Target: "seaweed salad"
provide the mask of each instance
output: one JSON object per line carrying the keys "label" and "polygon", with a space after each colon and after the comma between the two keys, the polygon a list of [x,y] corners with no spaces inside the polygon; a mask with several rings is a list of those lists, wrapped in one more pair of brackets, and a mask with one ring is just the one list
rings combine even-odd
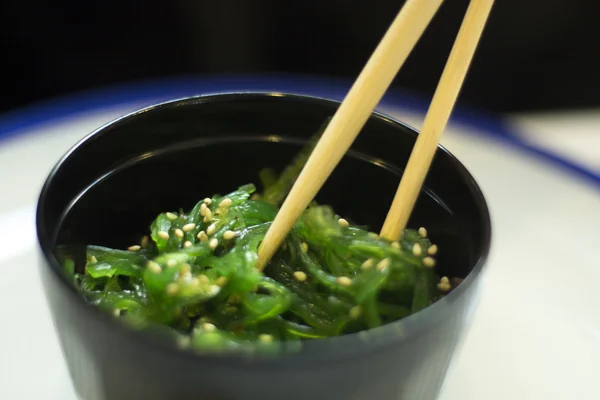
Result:
{"label": "seaweed salad", "polygon": [[202,352],[231,352],[277,354],[284,348],[297,348],[306,340],[333,337],[372,329],[415,313],[436,301],[452,288],[448,277],[439,277],[435,270],[437,247],[429,241],[426,228],[406,229],[398,242],[389,241],[363,227],[350,223],[329,206],[313,203],[305,210],[274,257],[262,271],[257,268],[258,248],[277,213],[278,208],[300,172],[316,140],[311,142],[280,175],[269,168],[260,172],[261,193],[253,184],[246,184],[228,194],[202,198],[190,211],[167,211],[158,215],[141,241],[125,249],[114,249],[93,245],[87,246],[85,267],[82,273],[75,272],[75,263],[71,258],[57,254],[65,270],[85,300],[113,315],[134,329],[159,329],[169,334],[180,346]]}

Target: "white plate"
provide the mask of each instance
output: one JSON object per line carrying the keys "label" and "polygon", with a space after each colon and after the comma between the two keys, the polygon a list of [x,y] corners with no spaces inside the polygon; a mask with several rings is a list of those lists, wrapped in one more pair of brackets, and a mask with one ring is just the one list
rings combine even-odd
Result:
{"label": "white plate", "polygon": [[[600,272],[596,246],[600,237],[600,185],[595,186],[592,174],[575,174],[521,150],[515,140],[508,141],[493,131],[493,125],[458,118],[446,131],[442,143],[463,162],[479,182],[490,205],[493,221],[493,248],[482,286],[482,296],[472,325],[453,362],[440,396],[442,400],[521,399],[600,399],[600,387],[595,380],[600,370],[600,302],[598,291]],[[298,86],[298,81],[254,82],[236,80],[216,81],[190,81],[181,86],[160,84],[85,95],[40,106],[0,120],[0,171],[0,313],[4,320],[0,334],[0,398],[68,400],[75,397],[48,312],[37,270],[35,247],[34,206],[43,181],[58,158],[78,140],[97,127],[123,114],[159,100],[203,92],[239,89],[261,89],[320,94],[339,99],[344,93],[339,86],[318,84]],[[402,120],[418,126],[422,117],[407,100],[387,102],[383,108]]]}

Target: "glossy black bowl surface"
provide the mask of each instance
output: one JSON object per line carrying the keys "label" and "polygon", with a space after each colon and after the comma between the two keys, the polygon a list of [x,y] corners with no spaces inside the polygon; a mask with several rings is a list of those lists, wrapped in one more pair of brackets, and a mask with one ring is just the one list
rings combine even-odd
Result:
{"label": "glossy black bowl surface", "polygon": [[[490,244],[490,222],[486,203],[475,181],[462,165],[443,148],[439,148],[409,226],[425,226],[440,249],[438,260],[441,275],[466,277],[465,281],[444,299],[406,319],[360,334],[309,342],[300,354],[267,359],[197,355],[180,350],[150,332],[134,332],[122,326],[116,319],[85,303],[61,272],[53,254],[56,245],[96,244],[121,248],[138,241],[156,214],[169,209],[190,209],[199,198],[229,191],[242,184],[257,181],[257,172],[264,167],[283,168],[326,118],[334,113],[339,103],[317,98],[269,93],[239,93],[190,98],[165,103],[136,112],[97,130],[74,147],[52,171],[42,191],[38,206],[37,221],[42,277],[52,315],[77,393],[84,399],[358,399],[435,399],[460,334],[464,328]],[[415,140],[416,131],[385,116],[374,113],[353,146],[316,198],[322,203],[331,204],[338,213],[376,230],[382,223]]]}

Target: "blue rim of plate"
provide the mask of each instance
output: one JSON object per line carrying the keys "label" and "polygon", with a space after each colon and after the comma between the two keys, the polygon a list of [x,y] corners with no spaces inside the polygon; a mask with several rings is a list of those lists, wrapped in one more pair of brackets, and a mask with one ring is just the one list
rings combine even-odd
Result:
{"label": "blue rim of plate", "polygon": [[[188,76],[118,85],[74,94],[45,101],[12,111],[0,116],[0,144],[5,139],[27,133],[32,129],[41,125],[109,107],[114,107],[131,104],[148,105],[166,100],[196,95],[230,91],[271,91],[318,96],[341,101],[351,86],[351,82],[342,79],[295,75],[245,76],[218,76],[207,75],[202,77]],[[542,149],[524,141],[502,118],[460,105],[452,113],[452,122],[472,127],[483,134],[497,139],[531,155],[550,163],[595,185],[600,188],[600,175],[561,157],[555,153]],[[428,108],[429,100],[423,96],[404,90],[390,89],[379,104],[378,109],[402,109],[413,113],[424,114]]]}

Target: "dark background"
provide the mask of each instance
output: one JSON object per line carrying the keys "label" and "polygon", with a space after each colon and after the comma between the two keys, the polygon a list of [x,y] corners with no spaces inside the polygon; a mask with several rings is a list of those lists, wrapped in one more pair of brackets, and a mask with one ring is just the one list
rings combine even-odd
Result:
{"label": "dark background", "polygon": [[[235,0],[207,1],[202,0],[92,1],[5,1],[0,5],[0,46],[3,71],[0,86],[0,112],[53,96],[116,83],[186,74],[225,73],[298,73],[355,78],[403,2],[391,0]],[[600,102],[600,62],[598,41],[600,37],[600,0],[497,0],[461,97],[461,101],[491,111],[501,112],[598,106]],[[393,85],[432,94],[467,6],[468,0],[446,0],[430,27]]]}

